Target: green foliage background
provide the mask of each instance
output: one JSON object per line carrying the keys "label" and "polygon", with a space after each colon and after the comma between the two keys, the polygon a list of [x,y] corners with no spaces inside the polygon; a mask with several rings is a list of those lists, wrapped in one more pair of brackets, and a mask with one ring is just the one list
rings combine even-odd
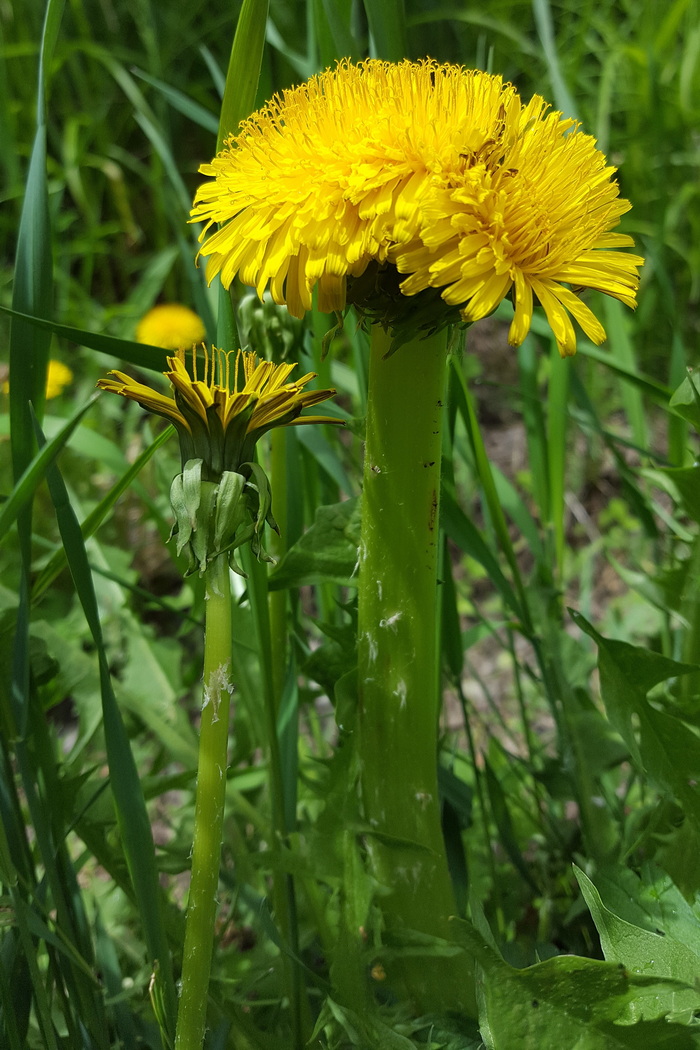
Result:
{"label": "green foliage background", "polygon": [[[461,4],[272,0],[256,104],[343,56],[432,57],[495,71],[580,119],[615,165],[633,209],[622,222],[647,258],[637,312],[596,299],[610,338],[601,350],[582,340],[576,360],[560,362],[541,316],[520,351],[505,351],[507,307],[457,342],[450,362],[443,478],[442,636],[445,711],[440,770],[446,845],[460,910],[457,938],[479,963],[483,989],[479,1019],[414,1015],[379,978],[413,944],[382,941],[351,784],[357,514],[367,367],[367,336],[349,320],[321,359],[329,319],[316,314],[303,326],[238,290],[234,311],[240,340],[298,361],[337,387],[347,433],[291,432],[280,450],[287,489],[275,497],[285,543],[268,580],[252,567],[235,606],[235,705],[209,1047],[291,1047],[290,996],[303,1000],[304,1037],[314,1047],[559,1048],[565,1041],[589,1049],[698,1046],[700,686],[698,400],[685,370],[696,363],[700,282],[699,129],[700,10],[697,0]],[[97,377],[121,360],[152,380],[163,355],[133,343],[136,322],[155,301],[184,301],[199,311],[215,341],[219,300],[193,265],[197,233],[186,221],[201,164],[213,155],[238,6],[224,4],[24,0],[22,8],[0,5],[0,160],[3,190],[0,306],[51,320],[47,329],[2,313],[3,344],[12,351],[11,393],[0,394],[3,504],[0,508],[0,881],[0,1045],[11,1047],[158,1047],[172,1029],[191,830],[201,663],[202,585],[183,573],[170,544],[168,492],[178,461],[174,444],[133,405],[92,394]],[[274,842],[267,785],[268,735],[261,696],[282,683],[278,728],[290,848]],[[295,950],[283,937],[268,904],[271,871],[293,878],[298,906]],[[75,382],[42,413],[43,370],[50,354],[70,364]],[[345,965],[348,928],[366,926],[362,988],[352,987]],[[33,399],[47,443],[38,455],[26,398]],[[148,995],[154,959],[160,976]]]}

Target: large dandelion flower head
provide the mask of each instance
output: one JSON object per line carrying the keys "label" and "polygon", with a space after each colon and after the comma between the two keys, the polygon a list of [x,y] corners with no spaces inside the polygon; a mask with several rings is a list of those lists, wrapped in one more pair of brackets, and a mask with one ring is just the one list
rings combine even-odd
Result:
{"label": "large dandelion flower head", "polygon": [[358,66],[346,61],[275,98],[250,117],[217,157],[199,170],[215,179],[199,188],[192,213],[193,220],[206,220],[204,239],[213,224],[226,224],[208,236],[199,253],[207,258],[207,280],[218,274],[227,288],[236,274],[261,294],[269,286],[276,302],[285,304],[297,318],[311,307],[311,290],[318,284],[319,308],[327,312],[345,307],[347,276],[359,277],[371,261],[384,263],[393,244],[409,240],[419,229],[422,203],[435,182],[442,183],[464,164],[459,154],[467,149],[477,151],[492,134],[501,110],[520,109],[518,94],[497,77],[430,62],[393,64],[369,59]]}
{"label": "large dandelion flower head", "polygon": [[[322,311],[340,310],[350,301],[370,304],[370,315],[395,327],[404,307],[422,300],[430,309],[412,309],[418,327],[434,328],[448,320],[471,321],[488,313],[511,292],[517,307],[510,341],[521,342],[529,327],[534,293],[543,305],[563,353],[573,351],[570,311],[597,342],[603,335],[599,323],[565,283],[600,288],[633,305],[641,259],[611,250],[631,243],[630,239],[610,232],[630,205],[619,198],[612,170],[591,140],[537,96],[525,105],[514,87],[497,76],[431,61],[391,63],[370,59],[357,65],[346,61],[275,98],[246,121],[202,174],[214,177],[197,192],[191,218],[205,222],[200,255],[207,257],[207,280],[218,274],[227,288],[236,274],[262,296],[266,289],[297,318],[311,307],[314,287]],[[392,301],[383,313],[381,296]]]}

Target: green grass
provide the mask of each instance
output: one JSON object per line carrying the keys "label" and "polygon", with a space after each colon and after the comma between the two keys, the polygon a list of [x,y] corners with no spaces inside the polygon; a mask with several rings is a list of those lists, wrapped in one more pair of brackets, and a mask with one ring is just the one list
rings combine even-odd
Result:
{"label": "green grass", "polygon": [[[173,1036],[192,828],[205,591],[170,545],[169,483],[180,468],[176,445],[134,405],[106,396],[90,402],[96,380],[115,365],[152,379],[164,355],[134,342],[136,322],[155,301],[185,301],[204,317],[210,341],[251,338],[336,386],[347,428],[288,430],[262,451],[284,527],[276,569],[246,563],[233,606],[235,696],[207,1046],[213,1048],[355,1047],[548,1050],[584,1030],[587,1049],[698,1046],[696,974],[700,947],[698,674],[698,407],[691,388],[667,404],[696,360],[700,266],[699,150],[700,3],[495,1],[486,7],[378,0],[270,0],[259,85],[232,45],[240,6],[25,1],[21,15],[0,9],[1,330],[11,391],[0,393],[1,488],[0,525],[0,1044],[11,1049],[161,1047]],[[381,930],[378,889],[367,873],[367,832],[354,790],[356,559],[369,352],[367,335],[349,319],[322,356],[329,319],[316,314],[303,325],[242,293],[220,297],[193,265],[197,231],[186,222],[200,164],[214,155],[223,97],[224,125],[342,55],[426,56],[496,71],[576,116],[606,152],[633,207],[622,223],[646,258],[637,312],[590,297],[610,336],[599,350],[583,339],[576,359],[560,361],[541,315],[521,350],[504,352],[510,305],[468,332],[449,364],[444,437],[440,636],[443,699],[439,768],[443,830],[459,919],[455,936],[483,968],[485,990],[478,1021],[432,1011],[417,1017],[381,974],[404,955],[442,951]],[[42,404],[48,357],[69,363],[75,380],[59,398]],[[263,45],[253,20],[243,56]],[[48,443],[40,451],[28,399]],[[37,327],[11,311],[49,320]]]}

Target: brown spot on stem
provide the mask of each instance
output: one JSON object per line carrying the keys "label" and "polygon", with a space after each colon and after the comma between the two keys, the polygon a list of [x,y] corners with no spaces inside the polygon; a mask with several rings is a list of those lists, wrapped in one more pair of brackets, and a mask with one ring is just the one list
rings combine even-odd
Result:
{"label": "brown spot on stem", "polygon": [[433,489],[429,521],[428,526],[430,532],[434,531],[437,517],[438,507],[438,501],[436,489]]}

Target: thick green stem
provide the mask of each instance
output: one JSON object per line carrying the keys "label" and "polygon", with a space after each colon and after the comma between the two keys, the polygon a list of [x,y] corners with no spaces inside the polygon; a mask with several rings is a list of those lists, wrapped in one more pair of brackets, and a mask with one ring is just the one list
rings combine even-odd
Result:
{"label": "thick green stem", "polygon": [[[376,325],[372,335],[366,438],[360,561],[358,644],[359,666],[359,745],[362,800],[366,818],[377,834],[367,839],[374,874],[387,893],[379,899],[389,931],[413,930],[440,938],[450,939],[448,917],[456,912],[441,830],[437,778],[438,723],[440,703],[437,626],[438,622],[437,580],[442,406],[445,380],[446,340],[444,334],[403,345],[387,358],[390,336]],[[418,1009],[431,1010],[442,1007],[475,1011],[473,974],[464,954],[446,958],[405,958],[398,974]]]}
{"label": "thick green stem", "polygon": [[201,720],[191,880],[187,913],[183,957],[182,986],[177,1023],[175,1050],[201,1050],[205,1034],[208,990],[214,936],[221,851],[228,749],[229,707],[233,687],[231,679],[231,603],[229,570],[226,555],[220,555],[209,565],[206,576],[206,611],[203,702]]}

